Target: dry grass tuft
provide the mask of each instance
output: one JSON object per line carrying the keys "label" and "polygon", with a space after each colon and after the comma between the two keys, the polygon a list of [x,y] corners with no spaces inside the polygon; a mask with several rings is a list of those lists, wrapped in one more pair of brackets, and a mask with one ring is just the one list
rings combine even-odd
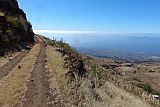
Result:
{"label": "dry grass tuft", "polygon": [[104,105],[101,107],[105,107],[107,104],[107,107],[151,107],[151,105],[142,100],[142,99],[131,94],[113,85],[112,83],[106,82],[103,86],[98,89],[98,92],[103,100],[105,101]]}
{"label": "dry grass tuft", "polygon": [[64,68],[63,69],[64,63],[64,57],[62,57],[60,53],[57,52],[55,47],[48,46],[47,49],[48,65],[50,69],[51,71],[52,69],[52,73],[56,74],[56,78],[58,79],[61,78],[61,79],[65,77],[65,75],[63,74],[65,74],[67,70]]}

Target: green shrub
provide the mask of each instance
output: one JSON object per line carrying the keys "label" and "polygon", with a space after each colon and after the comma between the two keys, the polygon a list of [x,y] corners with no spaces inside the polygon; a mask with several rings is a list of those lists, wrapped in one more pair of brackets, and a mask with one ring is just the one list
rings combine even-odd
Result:
{"label": "green shrub", "polygon": [[7,19],[6,19],[9,24],[13,27],[25,30],[26,32],[27,30],[27,21],[25,19],[21,18],[19,18],[8,16]]}
{"label": "green shrub", "polygon": [[71,53],[77,56],[78,58],[79,56],[79,55],[77,51],[73,48],[68,45],[70,44],[65,43],[62,38],[60,41],[55,41],[59,48],[61,48],[67,52],[67,53]]}
{"label": "green shrub", "polygon": [[138,84],[137,85],[137,86],[143,89],[143,90],[148,92],[151,93],[152,91],[151,85],[150,85],[146,83],[140,83]]}

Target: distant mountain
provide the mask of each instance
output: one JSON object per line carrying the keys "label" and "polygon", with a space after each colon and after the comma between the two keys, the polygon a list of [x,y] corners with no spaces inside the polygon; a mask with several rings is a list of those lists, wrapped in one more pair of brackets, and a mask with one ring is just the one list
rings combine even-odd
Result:
{"label": "distant mountain", "polygon": [[32,26],[27,20],[26,15],[23,11],[23,10],[19,8],[18,3],[16,0],[0,0],[0,55],[2,55],[6,52],[5,51],[17,48],[17,47],[25,45],[29,43],[33,43],[34,39],[34,34],[32,30]]}

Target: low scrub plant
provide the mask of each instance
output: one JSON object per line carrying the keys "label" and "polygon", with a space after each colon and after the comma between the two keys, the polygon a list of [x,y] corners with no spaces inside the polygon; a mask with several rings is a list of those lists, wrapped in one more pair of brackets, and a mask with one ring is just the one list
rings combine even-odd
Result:
{"label": "low scrub plant", "polygon": [[141,83],[137,84],[137,86],[143,89],[143,90],[148,92],[149,93],[153,92],[152,91],[151,85],[150,85],[146,83]]}

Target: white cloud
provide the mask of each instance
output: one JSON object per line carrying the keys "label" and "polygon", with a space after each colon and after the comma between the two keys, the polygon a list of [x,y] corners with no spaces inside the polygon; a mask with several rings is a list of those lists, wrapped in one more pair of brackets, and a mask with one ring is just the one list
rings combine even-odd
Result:
{"label": "white cloud", "polygon": [[55,33],[68,34],[83,34],[96,33],[101,33],[98,31],[78,31],[64,30],[34,30],[35,33]]}
{"label": "white cloud", "polygon": [[[68,30],[35,30],[33,31],[37,34],[72,34],[70,35],[74,34],[72,35],[77,34],[89,34],[93,35],[91,34],[96,34],[100,36],[120,36],[135,37],[158,37],[160,34],[155,34],[157,33],[153,34],[155,33],[151,34],[153,33],[109,33],[101,31],[82,31]],[[89,36],[91,35],[89,35],[87,35]]]}

